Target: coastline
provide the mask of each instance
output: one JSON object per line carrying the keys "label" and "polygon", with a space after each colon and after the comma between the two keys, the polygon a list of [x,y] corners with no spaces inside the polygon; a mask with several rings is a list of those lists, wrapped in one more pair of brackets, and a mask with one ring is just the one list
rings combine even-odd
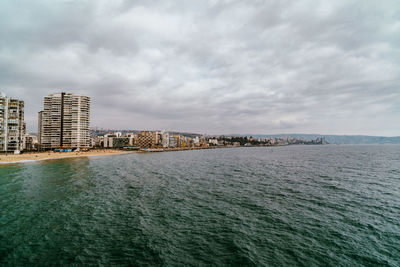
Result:
{"label": "coastline", "polygon": [[125,154],[132,153],[138,153],[134,151],[110,150],[98,149],[93,150],[82,152],[84,151],[78,152],[43,152],[25,153],[16,155],[12,154],[7,155],[3,154],[0,155],[0,166],[3,165],[9,164],[24,163],[40,161],[61,159],[68,158],[90,157],[101,156],[105,156]]}
{"label": "coastline", "polygon": [[[0,154],[0,167],[4,165],[11,164],[20,164],[41,161],[62,159],[69,158],[91,157],[106,156],[117,155],[135,153],[153,153],[168,152],[185,151],[198,150],[211,149],[234,148],[247,147],[245,146],[215,146],[211,147],[191,147],[169,148],[130,150],[108,149],[95,149],[87,151],[73,152],[55,152],[51,151],[43,152],[27,152],[20,154],[10,154],[6,156],[5,154]],[[258,146],[246,146],[249,147],[276,147],[289,146],[287,145],[263,146]]]}
{"label": "coastline", "polygon": [[163,152],[182,151],[204,149],[211,149],[209,148],[171,148],[167,149],[131,150],[105,149],[95,149],[87,151],[73,152],[55,152],[51,151],[43,152],[27,152],[20,154],[10,154],[6,156],[5,154],[0,154],[0,166],[10,164],[27,163],[40,161],[61,159],[70,158],[89,157],[106,156],[126,154],[135,153],[148,153]]}

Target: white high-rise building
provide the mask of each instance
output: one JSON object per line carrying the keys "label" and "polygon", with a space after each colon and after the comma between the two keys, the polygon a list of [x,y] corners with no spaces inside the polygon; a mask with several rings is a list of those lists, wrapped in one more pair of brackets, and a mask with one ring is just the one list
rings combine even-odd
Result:
{"label": "white high-rise building", "polygon": [[81,95],[77,95],[70,93],[57,93],[44,97],[44,111],[38,114],[42,121],[37,124],[42,128],[38,131],[39,133],[40,147],[45,150],[59,148],[90,148],[90,97]]}
{"label": "white high-rise building", "polygon": [[168,148],[169,146],[169,133],[164,130],[161,133],[161,141],[162,145],[164,148]]}
{"label": "white high-rise building", "polygon": [[0,93],[0,151],[5,152],[19,151],[23,149],[23,138],[25,134],[24,115],[24,101],[8,97],[4,93]]}

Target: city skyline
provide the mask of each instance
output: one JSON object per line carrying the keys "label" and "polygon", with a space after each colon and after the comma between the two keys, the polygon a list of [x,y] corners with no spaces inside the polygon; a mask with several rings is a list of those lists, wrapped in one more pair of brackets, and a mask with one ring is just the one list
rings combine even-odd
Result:
{"label": "city skyline", "polygon": [[50,1],[1,1],[0,6],[0,88],[7,96],[25,101],[25,118],[28,132],[37,132],[37,114],[41,109],[43,96],[62,91],[91,96],[91,127],[115,129],[164,129],[175,131],[215,134],[259,134],[306,133],[387,136],[400,136],[400,98],[400,51],[399,47],[400,21],[397,16],[400,6],[397,1],[376,2],[372,1],[337,1],[330,3],[315,1],[298,1],[294,4],[280,1],[258,2],[210,1],[206,2],[174,1],[168,3],[119,1],[83,1],[78,5],[71,1],[54,2]]}

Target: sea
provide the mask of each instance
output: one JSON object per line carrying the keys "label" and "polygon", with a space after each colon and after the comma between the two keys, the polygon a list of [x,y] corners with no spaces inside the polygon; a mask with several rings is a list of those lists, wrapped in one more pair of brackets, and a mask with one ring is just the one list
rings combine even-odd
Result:
{"label": "sea", "polygon": [[98,157],[53,160],[0,166],[0,266],[234,266],[400,266],[400,145],[300,145],[298,146],[229,148],[155,153],[137,153]]}

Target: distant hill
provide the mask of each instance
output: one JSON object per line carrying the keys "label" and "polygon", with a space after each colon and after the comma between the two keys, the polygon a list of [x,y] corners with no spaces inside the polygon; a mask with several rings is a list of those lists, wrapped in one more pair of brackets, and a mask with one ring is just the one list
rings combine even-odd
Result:
{"label": "distant hill", "polygon": [[400,136],[394,137],[373,136],[355,135],[331,135],[309,134],[284,134],[266,135],[262,135],[256,134],[254,135],[235,135],[238,136],[251,136],[257,138],[278,138],[290,136],[292,138],[300,138],[309,139],[309,140],[318,138],[325,137],[326,141],[331,144],[400,144]]}

